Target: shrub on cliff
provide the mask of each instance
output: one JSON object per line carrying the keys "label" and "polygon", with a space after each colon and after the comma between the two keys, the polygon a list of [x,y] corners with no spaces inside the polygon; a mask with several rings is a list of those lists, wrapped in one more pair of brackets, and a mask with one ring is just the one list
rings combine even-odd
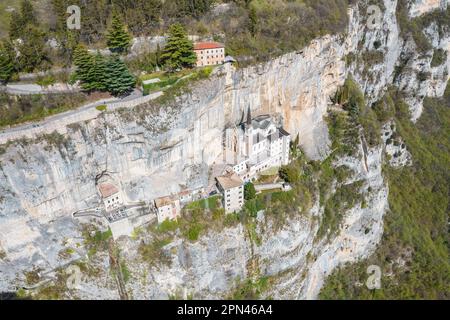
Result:
{"label": "shrub on cliff", "polygon": [[11,78],[14,72],[14,69],[13,60],[9,53],[2,47],[0,47],[0,84],[6,84]]}
{"label": "shrub on cliff", "polygon": [[254,186],[253,183],[247,183],[244,188],[244,196],[245,200],[251,200],[255,198],[256,196],[256,191]]}

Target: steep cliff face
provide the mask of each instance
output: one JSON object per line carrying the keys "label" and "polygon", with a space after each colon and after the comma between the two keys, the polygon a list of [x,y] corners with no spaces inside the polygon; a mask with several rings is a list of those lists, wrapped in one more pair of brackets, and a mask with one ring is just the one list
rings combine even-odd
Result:
{"label": "steep cliff face", "polygon": [[[413,40],[401,38],[396,16],[397,0],[385,0],[380,28],[368,29],[364,6],[349,9],[350,23],[347,34],[320,38],[301,51],[288,54],[261,65],[237,70],[229,65],[219,68],[211,78],[196,85],[191,94],[184,95],[168,108],[149,103],[136,108],[104,113],[89,120],[58,129],[61,133],[10,143],[0,157],[0,251],[6,254],[0,261],[0,291],[12,290],[23,282],[24,272],[36,267],[51,270],[67,262],[58,254],[68,246],[77,247],[75,257],[86,254],[78,223],[72,220],[70,213],[99,205],[100,201],[95,185],[96,176],[107,172],[123,190],[127,201],[146,200],[176,192],[185,187],[194,188],[207,185],[211,167],[222,162],[223,129],[239,121],[243,111],[250,107],[254,115],[269,113],[278,114],[283,125],[294,136],[299,134],[301,146],[309,158],[321,160],[329,154],[329,138],[325,119],[330,97],[351,73],[363,89],[369,103],[377,101],[392,84],[402,89],[411,108],[413,120],[420,117],[424,96],[442,96],[449,78],[450,56],[439,66],[431,67],[433,50],[424,55],[418,53]],[[354,172],[351,181],[360,181],[366,205],[360,203],[345,213],[343,226],[336,237],[327,240],[315,239],[323,210],[318,201],[306,216],[293,218],[279,231],[271,233],[271,221],[260,217],[261,243],[255,247],[242,226],[209,233],[193,245],[177,238],[166,247],[173,259],[171,267],[153,268],[150,273],[138,258],[137,243],[125,238],[121,244],[135,278],[127,284],[134,298],[166,298],[181,288],[186,292],[206,298],[222,297],[234,287],[237,276],[243,279],[250,276],[249,265],[257,263],[259,274],[272,277],[275,284],[267,294],[276,298],[315,298],[326,276],[338,265],[366,257],[374,250],[383,232],[383,216],[387,208],[387,188],[381,175],[384,147],[369,148],[361,146],[357,156],[341,159],[335,165],[344,165]],[[110,288],[111,277],[106,273],[96,280],[84,282],[77,296],[93,298],[117,298],[117,292]],[[432,24],[425,32],[434,47],[450,52],[450,36]],[[445,8],[447,1],[410,1],[410,16],[418,16],[438,7]],[[394,71],[408,58],[400,76]],[[366,58],[375,55],[379,58],[373,61]],[[106,257],[101,263],[107,264]]]}

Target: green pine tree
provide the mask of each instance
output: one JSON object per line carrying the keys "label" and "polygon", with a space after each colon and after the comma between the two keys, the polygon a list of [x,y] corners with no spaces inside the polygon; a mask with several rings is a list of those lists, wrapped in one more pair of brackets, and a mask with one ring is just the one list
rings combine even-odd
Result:
{"label": "green pine tree", "polygon": [[18,61],[18,66],[19,70],[26,72],[32,72],[36,69],[45,69],[45,66],[48,61],[48,57],[47,52],[45,45],[46,41],[46,34],[38,28],[31,25],[28,25],[24,31],[22,38],[22,42],[16,46],[20,54]]}
{"label": "green pine tree", "polygon": [[24,25],[30,24],[37,25],[37,18],[34,12],[34,9],[31,2],[28,0],[23,0],[21,4],[21,18],[22,20]]}
{"label": "green pine tree", "polygon": [[161,56],[162,63],[171,71],[186,67],[191,67],[195,65],[197,58],[195,53],[193,49],[193,43],[188,38],[186,32],[181,24],[176,23],[172,25],[169,29],[169,35],[167,43]]}
{"label": "green pine tree", "polygon": [[94,60],[92,55],[88,51],[86,47],[82,45],[78,45],[75,49],[73,55],[73,63],[76,67],[75,74],[75,79],[79,80],[83,82],[87,81],[88,77],[88,73],[93,67]]}
{"label": "green pine tree", "polygon": [[12,11],[10,19],[9,32],[9,36],[11,40],[15,40],[20,38],[22,37],[24,25],[22,19],[21,15],[16,11]]}
{"label": "green pine tree", "polygon": [[131,36],[128,32],[126,26],[125,26],[117,13],[114,13],[113,16],[111,26],[108,31],[107,38],[107,44],[111,52],[122,54],[127,52],[131,44]]}
{"label": "green pine tree", "polygon": [[112,94],[116,96],[120,96],[130,92],[134,87],[136,83],[136,79],[130,72],[125,64],[119,57],[115,55],[107,61],[107,72],[108,76],[106,82],[107,90]]}
{"label": "green pine tree", "polygon": [[106,61],[99,53],[93,57],[92,66],[88,71],[85,78],[82,83],[82,88],[87,91],[107,91],[107,74]]}
{"label": "green pine tree", "polygon": [[9,81],[14,73],[14,67],[13,60],[9,53],[5,48],[1,47],[0,48],[0,83],[5,84]]}

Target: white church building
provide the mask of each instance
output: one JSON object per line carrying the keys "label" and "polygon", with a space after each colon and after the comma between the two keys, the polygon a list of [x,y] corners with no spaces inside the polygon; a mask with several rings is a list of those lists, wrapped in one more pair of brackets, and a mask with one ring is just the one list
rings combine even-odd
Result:
{"label": "white church building", "polygon": [[239,175],[244,182],[249,182],[255,180],[260,173],[270,168],[289,164],[290,145],[291,137],[289,133],[281,127],[277,127],[270,115],[261,115],[252,119],[250,107],[247,112],[247,119],[235,127],[226,129],[225,136],[225,147],[224,154],[226,163]]}

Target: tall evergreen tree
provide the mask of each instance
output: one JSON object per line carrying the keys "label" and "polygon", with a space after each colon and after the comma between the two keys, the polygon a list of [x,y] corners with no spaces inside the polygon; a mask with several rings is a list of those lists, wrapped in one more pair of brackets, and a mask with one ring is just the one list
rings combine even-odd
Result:
{"label": "tall evergreen tree", "polygon": [[122,54],[128,51],[131,44],[131,36],[128,32],[126,27],[123,23],[116,11],[113,15],[111,26],[108,31],[107,38],[107,44],[111,52]]}
{"label": "tall evergreen tree", "polygon": [[46,40],[46,34],[36,27],[31,26],[33,25],[28,25],[22,37],[22,42],[17,45],[17,47],[20,53],[18,60],[19,68],[22,71],[29,72],[33,72],[37,68],[41,68],[44,66],[44,62],[48,60],[48,58],[45,46]]}
{"label": "tall evergreen tree", "polygon": [[14,73],[14,67],[13,60],[9,52],[2,46],[1,48],[0,46],[0,83],[6,84],[11,78]]}
{"label": "tall evergreen tree", "polygon": [[118,96],[123,95],[131,91],[134,87],[136,83],[135,77],[131,74],[126,66],[122,60],[117,56],[113,56],[107,63],[107,72],[108,76],[106,81],[107,89],[111,94]]}
{"label": "tall evergreen tree", "polygon": [[10,19],[9,32],[9,36],[11,40],[15,40],[21,38],[23,33],[24,26],[21,15],[16,11],[12,11]]}
{"label": "tall evergreen tree", "polygon": [[21,5],[20,12],[14,10],[11,14],[9,29],[9,35],[11,40],[15,40],[19,38],[23,38],[26,34],[28,26],[38,27],[38,23],[37,18],[34,12],[34,8],[29,0],[22,0]]}
{"label": "tall evergreen tree", "polygon": [[73,62],[76,68],[75,73],[75,78],[78,80],[83,81],[87,81],[89,72],[93,67],[94,61],[93,57],[88,51],[86,47],[82,45],[78,45],[75,49],[73,55]]}
{"label": "tall evergreen tree", "polygon": [[21,4],[21,17],[24,24],[31,24],[36,25],[37,23],[37,18],[34,12],[34,9],[31,2],[28,0],[23,0]]}
{"label": "tall evergreen tree", "polygon": [[168,69],[172,71],[180,68],[187,67],[191,67],[195,64],[197,59],[194,49],[193,43],[188,39],[187,34],[182,25],[177,23],[172,25],[169,29],[169,36],[161,58],[162,62]]}
{"label": "tall evergreen tree", "polygon": [[88,71],[84,80],[82,84],[83,89],[89,91],[107,91],[107,71],[105,59],[98,53],[93,58],[92,67]]}
{"label": "tall evergreen tree", "polygon": [[43,69],[41,70],[48,68],[50,63],[49,60],[45,45],[47,38],[45,32],[43,32],[38,23],[32,4],[29,0],[23,0],[21,3],[20,14],[17,12],[13,12],[11,16],[9,35],[11,40],[21,40],[14,44],[19,54],[15,62],[15,67],[16,71],[33,72],[36,68]]}

